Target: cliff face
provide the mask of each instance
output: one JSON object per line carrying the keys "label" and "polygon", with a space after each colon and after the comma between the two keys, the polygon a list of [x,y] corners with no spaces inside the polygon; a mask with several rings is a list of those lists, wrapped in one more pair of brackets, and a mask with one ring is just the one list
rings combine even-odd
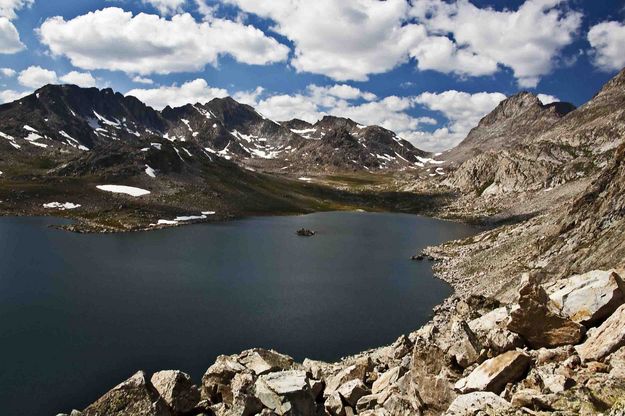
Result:
{"label": "cliff face", "polygon": [[625,137],[625,70],[605,85],[599,93],[589,102],[577,109],[566,103],[556,103],[545,106],[541,104],[536,97],[528,93],[521,93],[502,102],[493,112],[486,116],[458,147],[445,155],[451,162],[460,163],[445,182],[449,186],[462,192],[482,196],[499,195],[552,188],[577,179],[594,175],[607,164],[615,150]]}

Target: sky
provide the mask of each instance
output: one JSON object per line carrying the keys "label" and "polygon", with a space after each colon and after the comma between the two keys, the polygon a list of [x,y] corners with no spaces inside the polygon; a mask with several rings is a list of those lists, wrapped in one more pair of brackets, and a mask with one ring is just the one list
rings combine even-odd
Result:
{"label": "sky", "polygon": [[0,0],[0,103],[14,101],[48,83],[69,83],[87,87],[109,88],[135,96],[156,109],[199,102],[229,95],[241,102],[254,106],[261,114],[278,121],[298,118],[313,122],[328,114],[349,117],[360,123],[385,126],[424,150],[441,151],[457,145],[483,116],[494,109],[501,100],[522,90],[536,93],[544,104],[557,100],[582,105],[625,65],[625,0],[162,0]]}

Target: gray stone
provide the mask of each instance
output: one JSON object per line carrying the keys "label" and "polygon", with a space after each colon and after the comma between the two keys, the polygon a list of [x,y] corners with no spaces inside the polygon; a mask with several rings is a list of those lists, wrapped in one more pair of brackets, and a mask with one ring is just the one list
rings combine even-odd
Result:
{"label": "gray stone", "polygon": [[355,408],[357,403],[360,398],[367,395],[371,393],[369,389],[362,381],[358,379],[354,379],[340,386],[337,391],[340,395],[350,406]]}
{"label": "gray stone", "polygon": [[293,370],[271,373],[260,376],[257,380],[254,387],[255,395],[262,403],[266,407],[270,409],[279,415],[306,416],[310,416],[315,415],[315,401],[309,385],[307,376],[305,371]]}
{"label": "gray stone", "polygon": [[174,412],[179,413],[185,413],[194,409],[200,400],[200,394],[196,386],[192,382],[190,376],[180,371],[172,370],[166,370],[155,373],[151,378],[151,383],[161,396]]}
{"label": "gray stone", "polygon": [[130,415],[135,416],[173,416],[165,402],[151,385],[147,379],[146,375],[143,371],[139,371],[130,378],[112,389],[94,403],[87,407],[83,412],[83,416],[126,416]]}
{"label": "gray stone", "polygon": [[510,351],[486,361],[473,370],[468,376],[460,380],[455,384],[455,388],[463,393],[467,393],[477,391],[488,391],[498,393],[502,391],[507,383],[520,380],[525,374],[530,364],[531,360],[529,356],[524,353],[517,351]]}
{"label": "gray stone", "polygon": [[479,414],[482,415],[499,415],[512,409],[510,403],[492,392],[474,392],[472,393],[464,394],[457,397],[451,404],[445,413],[445,415],[452,416],[471,416]]}
{"label": "gray stone", "polygon": [[257,348],[255,349],[247,350],[240,354],[238,360],[242,365],[256,374],[259,375],[277,371],[287,370],[291,368],[293,364],[293,359],[289,356],[274,351]]}

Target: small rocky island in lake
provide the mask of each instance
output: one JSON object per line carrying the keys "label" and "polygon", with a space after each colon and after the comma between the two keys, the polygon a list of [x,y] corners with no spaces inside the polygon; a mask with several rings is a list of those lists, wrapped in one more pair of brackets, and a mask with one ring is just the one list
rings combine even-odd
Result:
{"label": "small rocky island in lake", "polygon": [[299,236],[308,237],[313,236],[317,233],[314,231],[309,229],[303,228],[300,229],[295,233]]}

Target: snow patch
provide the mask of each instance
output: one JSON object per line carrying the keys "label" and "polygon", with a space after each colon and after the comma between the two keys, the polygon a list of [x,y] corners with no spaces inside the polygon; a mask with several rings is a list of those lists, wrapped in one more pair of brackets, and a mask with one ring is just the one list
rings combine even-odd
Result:
{"label": "snow patch", "polygon": [[153,178],[156,178],[156,175],[155,170],[148,165],[146,163],[145,168],[145,173],[149,176]]}
{"label": "snow patch", "polygon": [[126,194],[135,197],[137,197],[145,195],[150,194],[150,191],[135,187],[120,185],[99,185],[95,187],[100,190],[108,192]]}
{"label": "snow patch", "polygon": [[55,202],[49,202],[51,203],[47,203],[43,204],[43,207],[47,209],[57,209],[62,211],[64,210],[68,210],[75,209],[81,207],[81,205],[68,202],[63,203]]}

